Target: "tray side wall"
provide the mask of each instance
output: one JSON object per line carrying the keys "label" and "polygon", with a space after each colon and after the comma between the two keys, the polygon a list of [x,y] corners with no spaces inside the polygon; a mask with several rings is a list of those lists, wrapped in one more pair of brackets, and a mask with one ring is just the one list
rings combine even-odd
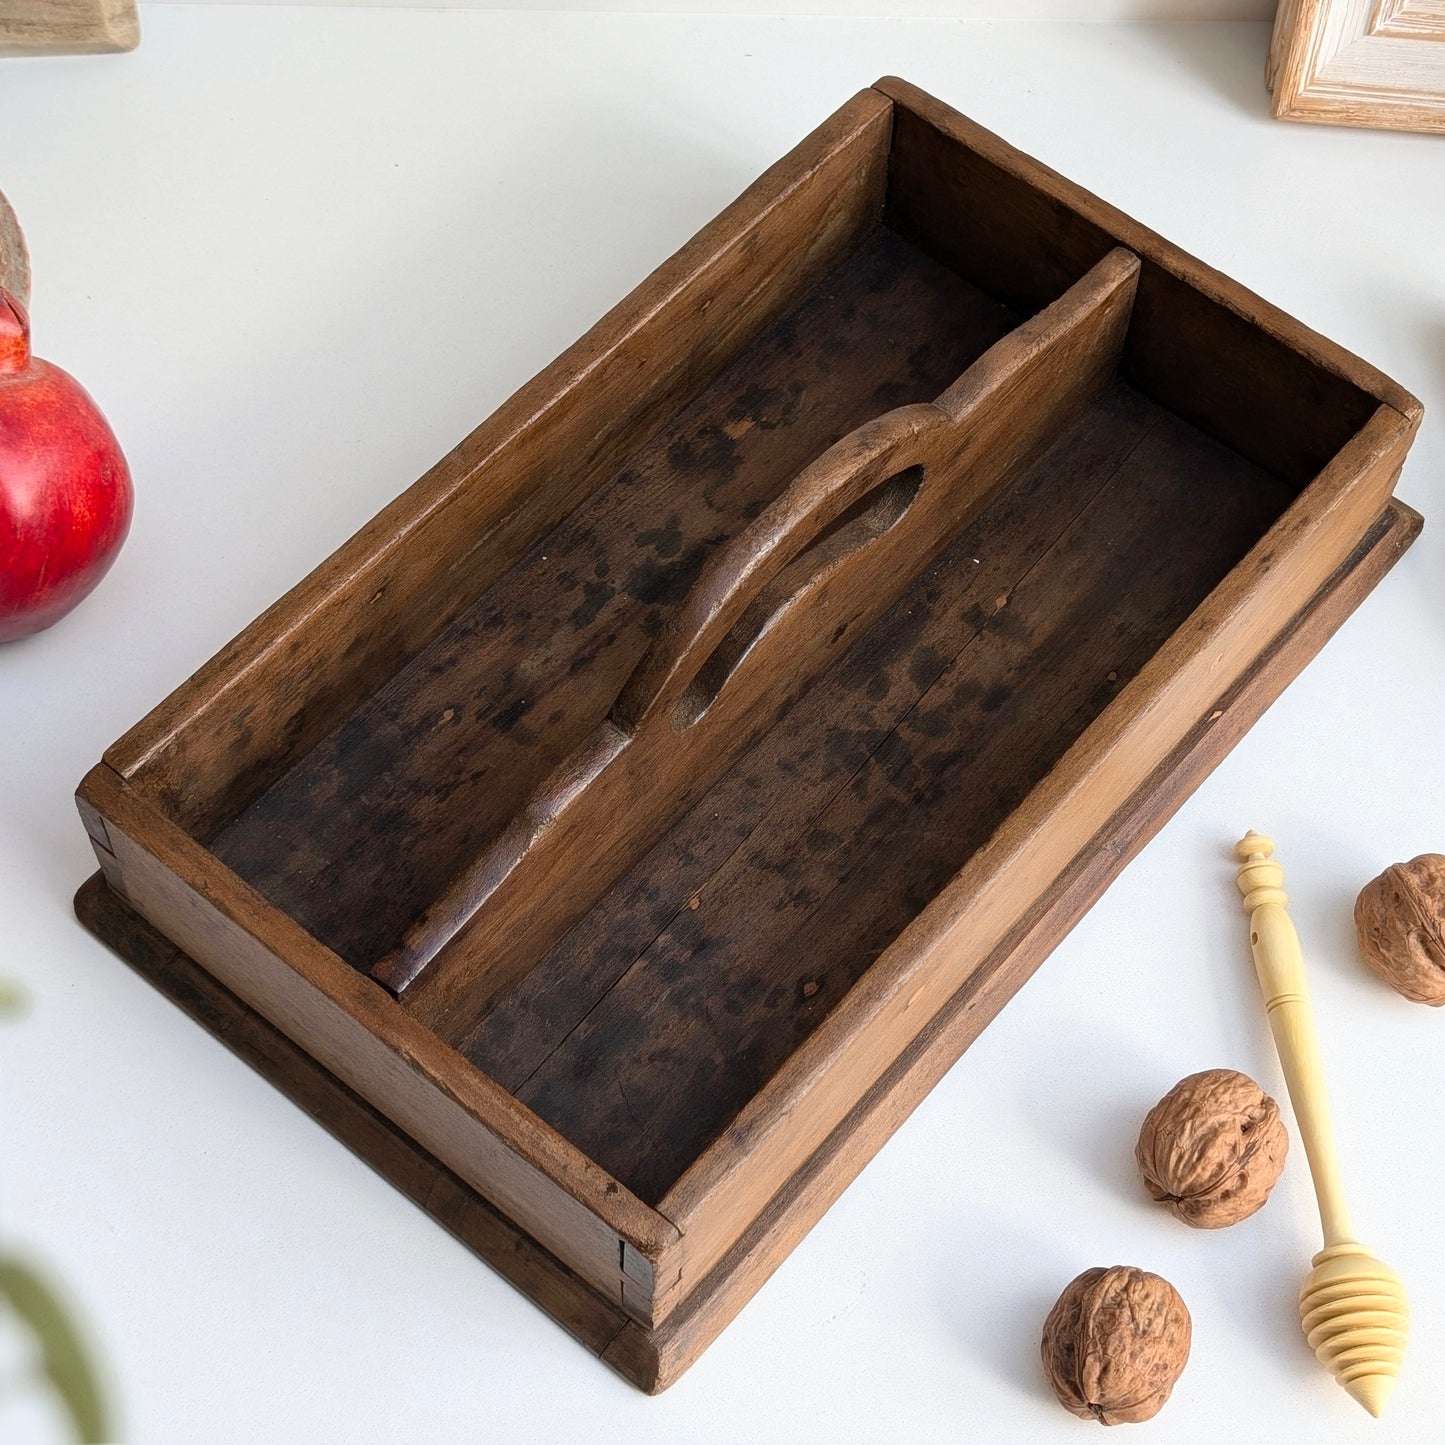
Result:
{"label": "tray side wall", "polygon": [[909,926],[659,1203],[659,1211],[677,1225],[683,1236],[658,1265],[661,1279],[680,1273],[682,1294],[715,1266],[803,1161],[840,1122],[1080,854],[1090,848],[1121,801],[1131,796],[1356,548],[1384,510],[1416,423],[1381,406],[1362,433],[1303,494],[1086,731],[987,844]]}
{"label": "tray side wall", "polygon": [[74,908],[84,926],[129,962],[138,973],[289,1098],[556,1320],[594,1354],[601,1354],[630,1320],[615,1302],[604,1297],[416,1143],[150,925],[97,872],[77,892]]}
{"label": "tray side wall", "polygon": [[206,838],[435,635],[609,475],[684,398],[715,376],[816,277],[843,257],[881,214],[891,128],[892,102],[869,89],[845,105],[418,481],[108,750],[104,759],[195,837]]}
{"label": "tray side wall", "polygon": [[101,763],[83,780],[77,801],[108,885],[131,907],[232,992],[518,1224],[608,1298],[647,1324],[653,1320],[651,1259],[677,1237],[675,1229],[428,1031],[416,1025],[381,987],[359,975],[259,897]]}

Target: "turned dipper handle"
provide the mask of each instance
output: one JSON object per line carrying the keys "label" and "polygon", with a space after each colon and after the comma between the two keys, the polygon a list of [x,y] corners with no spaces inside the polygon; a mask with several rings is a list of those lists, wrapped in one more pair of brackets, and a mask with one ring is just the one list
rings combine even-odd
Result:
{"label": "turned dipper handle", "polygon": [[1241,864],[1236,878],[1252,925],[1250,937],[1256,969],[1299,1132],[1313,1177],[1326,1247],[1354,1240],[1342,1185],[1329,1112],[1320,1051],[1311,1009],[1301,945],[1287,910],[1283,868],[1273,860],[1273,840],[1252,831],[1235,846]]}
{"label": "turned dipper handle", "polygon": [[1325,1241],[1300,1292],[1300,1318],[1310,1346],[1340,1384],[1372,1415],[1379,1416],[1398,1378],[1407,1340],[1408,1308],[1402,1284],[1392,1270],[1353,1238],[1328,1113],[1320,1052],[1311,1010],[1300,943],[1286,909],[1282,867],[1273,860],[1274,842],[1252,831],[1236,847],[1239,885],[1250,920],[1253,955],[1274,1038],[1315,1187]]}

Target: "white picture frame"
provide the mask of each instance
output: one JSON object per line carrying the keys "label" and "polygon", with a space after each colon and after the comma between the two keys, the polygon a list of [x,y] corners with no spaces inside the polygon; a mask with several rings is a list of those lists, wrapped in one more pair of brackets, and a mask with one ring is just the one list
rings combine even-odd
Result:
{"label": "white picture frame", "polygon": [[1272,110],[1277,119],[1424,131],[1445,132],[1445,0],[1280,0],[1265,79],[1273,94]]}

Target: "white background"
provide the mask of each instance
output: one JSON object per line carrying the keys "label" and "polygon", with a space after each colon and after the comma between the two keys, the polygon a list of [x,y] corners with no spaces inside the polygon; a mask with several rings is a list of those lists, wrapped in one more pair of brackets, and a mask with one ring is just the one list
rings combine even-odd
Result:
{"label": "white background", "polygon": [[[1195,1353],[1170,1405],[1141,1438],[1172,1442],[1439,1441],[1445,1353],[1445,1253],[1440,1247],[1445,1016],[1395,997],[1355,961],[1349,912],[1356,890],[1386,863],[1445,846],[1445,574],[1440,416],[1445,414],[1445,139],[1275,124],[1265,116],[1263,25],[1128,26],[147,6],[134,56],[5,62],[0,75],[0,181],[26,226],[34,255],[36,348],[85,380],[126,444],[140,496],[132,540],[100,592],[50,634],[0,650],[0,972],[28,985],[29,1016],[0,1028],[0,1217],[5,1243],[65,1279],[109,1362],[131,1445],[429,1441],[1076,1441],[1095,1428],[1064,1415],[1042,1384],[1036,1354],[1040,1321],[1062,1285],[1090,1264],[1135,1263],[1171,1278],[1194,1312]],[[1431,523],[1397,570],[1091,913],[690,1373],[659,1400],[637,1395],[79,929],[69,896],[94,865],[69,794],[106,745],[437,457],[849,94],[887,70],[913,79],[1391,372],[1432,408],[1399,488]],[[1265,1211],[1229,1232],[1193,1233],[1143,1200],[1131,1146],[1144,1111],[1186,1072],[1235,1065],[1277,1091],[1280,1080],[1253,984],[1227,848],[1250,825],[1276,833],[1312,971],[1349,1183],[1362,1233],[1404,1276],[1416,1309],[1412,1355],[1390,1415],[1375,1427],[1313,1363],[1294,1322],[1294,1295],[1318,1238],[1299,1151]],[[0,1407],[0,1439],[58,1439],[42,1407]],[[0,1382],[19,1346],[0,1337]]]}

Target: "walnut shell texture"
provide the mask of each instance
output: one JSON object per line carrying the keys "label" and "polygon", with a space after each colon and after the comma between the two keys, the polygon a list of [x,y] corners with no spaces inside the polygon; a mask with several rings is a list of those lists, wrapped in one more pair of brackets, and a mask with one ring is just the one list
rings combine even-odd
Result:
{"label": "walnut shell texture", "polygon": [[1424,854],[1406,863],[1393,865],[1361,890],[1354,911],[1359,946],[1366,965],[1408,999],[1437,1006],[1445,1004],[1445,855]]}
{"label": "walnut shell texture", "polygon": [[1222,1228],[1250,1216],[1264,1204],[1281,1173],[1288,1147],[1288,1138],[1276,1104],[1250,1077],[1232,1069],[1213,1069],[1194,1074],[1180,1081],[1145,1117],[1134,1153],[1148,1193],[1185,1223],[1198,1228]]}
{"label": "walnut shell texture", "polygon": [[1176,1289],[1160,1276],[1131,1266],[1087,1269],[1067,1286],[1045,1320],[1041,1345],[1043,1368],[1055,1395],[1070,1413],[1108,1425],[1140,1422],[1151,1418],[1164,1406],[1188,1359],[1193,1331],[1189,1313]]}

